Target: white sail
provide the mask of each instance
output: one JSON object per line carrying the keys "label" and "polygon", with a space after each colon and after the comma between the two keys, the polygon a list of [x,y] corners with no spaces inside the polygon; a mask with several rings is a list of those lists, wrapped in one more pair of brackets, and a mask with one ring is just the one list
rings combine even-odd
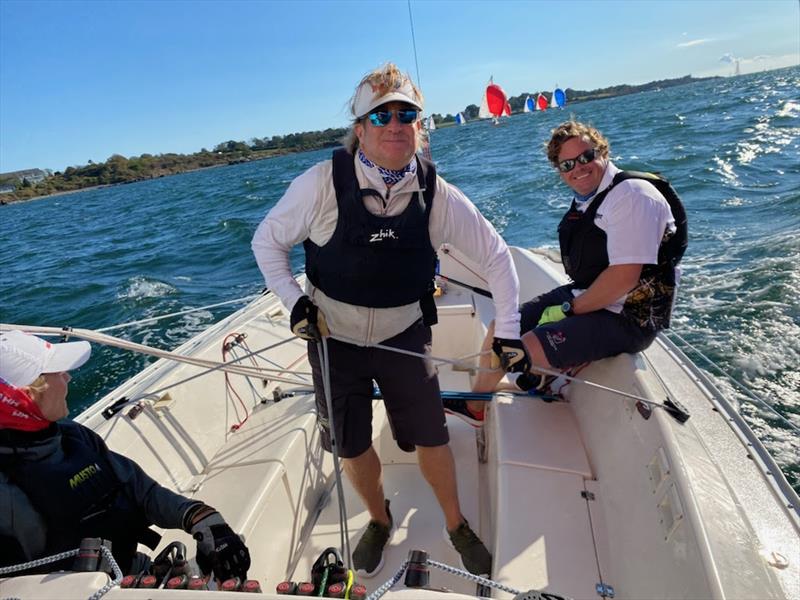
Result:
{"label": "white sail", "polygon": [[531,108],[530,107],[533,103],[531,98],[529,94],[525,99],[523,107],[523,112],[528,113],[526,112],[531,112]]}
{"label": "white sail", "polygon": [[492,114],[489,112],[487,98],[484,92],[481,104],[479,110],[479,118],[484,119],[491,118]]}
{"label": "white sail", "polygon": [[[479,118],[482,119],[492,118],[493,116],[489,110],[488,106],[488,102],[486,93],[485,88],[482,94],[482,99],[479,110]],[[493,83],[493,76],[490,76],[489,83],[488,81],[487,87]]]}
{"label": "white sail", "polygon": [[426,126],[428,130],[428,131],[432,131],[436,129],[436,126],[432,115],[428,117]]}
{"label": "white sail", "polygon": [[467,120],[462,112],[460,112],[456,115],[456,119],[455,119],[457,124],[462,125],[466,124]]}

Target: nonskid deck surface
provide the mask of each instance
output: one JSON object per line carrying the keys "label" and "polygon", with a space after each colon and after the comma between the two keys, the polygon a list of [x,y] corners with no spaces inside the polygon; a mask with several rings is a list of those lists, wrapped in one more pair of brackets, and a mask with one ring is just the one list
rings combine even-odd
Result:
{"label": "nonskid deck surface", "polygon": [[[383,460],[383,481],[385,497],[390,500],[395,527],[384,554],[385,562],[382,570],[371,579],[357,578],[371,593],[396,574],[411,550],[425,550],[430,559],[462,569],[458,555],[444,539],[444,517],[433,492],[424,479],[416,463],[416,455],[387,449],[384,442],[383,449],[376,447]],[[452,416],[447,420],[451,438],[451,446],[455,458],[462,512],[478,535],[488,544],[486,536],[479,531],[478,470],[475,429]],[[310,580],[311,565],[327,547],[340,548],[340,539],[338,498],[335,487],[331,498],[321,514],[292,577],[294,581]],[[369,520],[369,515],[345,477],[343,482],[346,502],[351,553],[354,549]],[[430,568],[430,587],[446,589],[470,595],[475,595],[475,584],[465,579],[435,568]],[[403,579],[395,587],[403,587]]]}

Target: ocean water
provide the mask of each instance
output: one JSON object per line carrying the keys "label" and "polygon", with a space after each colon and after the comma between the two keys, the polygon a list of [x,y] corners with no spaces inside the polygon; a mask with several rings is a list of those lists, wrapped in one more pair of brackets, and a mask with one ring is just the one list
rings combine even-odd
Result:
{"label": "ocean water", "polygon": [[[663,172],[680,192],[688,211],[690,238],[671,336],[681,346],[689,345],[749,387],[796,427],[800,425],[800,241],[800,67],[704,82],[652,92],[578,104],[565,109],[515,115],[494,126],[485,121],[433,131],[432,150],[441,174],[470,197],[511,245],[557,246],[555,228],[571,198],[546,160],[543,147],[553,126],[571,117],[593,123],[610,139],[612,160],[624,168]],[[331,153],[316,151],[0,207],[3,236],[0,246],[0,322],[95,329],[258,294],[265,285],[250,251],[250,240],[258,223],[296,175]],[[767,445],[796,489],[800,489],[800,440],[780,418],[721,379],[715,367],[688,351],[740,405],[742,414]],[[149,363],[150,358],[96,345],[91,360],[72,381],[69,402],[73,416]],[[172,348],[239,307],[226,306],[114,331],[115,335],[153,346]],[[303,263],[299,246],[291,256],[296,269]]]}

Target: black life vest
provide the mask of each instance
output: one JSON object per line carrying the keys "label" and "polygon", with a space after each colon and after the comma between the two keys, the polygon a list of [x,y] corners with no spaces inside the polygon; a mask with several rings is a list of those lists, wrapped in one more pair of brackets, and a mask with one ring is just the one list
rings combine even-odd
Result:
{"label": "black life vest", "polygon": [[674,269],[682,259],[688,244],[688,228],[686,212],[682,202],[669,181],[658,174],[633,171],[620,171],[615,176],[610,186],[595,196],[586,211],[580,212],[574,200],[558,226],[560,249],[565,270],[577,288],[587,289],[609,265],[606,233],[594,223],[599,208],[612,189],[621,182],[630,179],[641,179],[649,182],[660,192],[669,205],[676,227],[676,232],[666,233],[659,247],[657,264],[643,266],[639,284],[630,296],[622,312],[634,315],[639,324],[655,329],[660,329],[668,327],[675,286]]}
{"label": "black life vest", "polygon": [[685,208],[670,182],[658,174],[633,171],[622,171],[617,173],[609,187],[595,196],[585,212],[578,211],[575,200],[558,225],[559,240],[563,265],[566,272],[579,288],[584,289],[589,287],[602,271],[609,267],[606,233],[594,223],[598,210],[606,197],[615,186],[628,179],[641,179],[649,182],[661,193],[668,202],[677,229],[672,235],[666,235],[659,248],[657,265],[645,265],[645,268],[652,267],[660,268],[677,266],[682,258],[688,244],[688,228]]}
{"label": "black life vest", "polygon": [[[422,192],[422,202],[416,191],[405,210],[399,215],[387,217],[374,215],[365,208],[363,200],[364,195],[381,195],[374,189],[360,189],[356,174],[353,155],[342,148],[333,153],[333,180],[338,208],[337,224],[331,239],[323,246],[316,245],[309,239],[304,241],[306,273],[311,283],[331,298],[354,305],[376,308],[397,307],[421,301],[426,324],[435,324],[435,308],[432,297],[436,263],[436,254],[431,242],[428,223],[436,187],[436,169],[432,162],[417,156],[417,174]],[[434,311],[433,322],[430,316],[431,305]]]}
{"label": "black life vest", "polygon": [[61,457],[57,454],[40,461],[13,460],[13,456],[1,466],[9,479],[22,490],[45,521],[47,528],[46,555],[77,548],[84,537],[100,537],[111,541],[113,554],[123,571],[127,571],[136,552],[137,543],[141,541],[155,549],[160,536],[151,530],[143,510],[126,494],[122,482],[117,478],[107,457],[108,450],[101,438],[86,428],[74,423],[56,424],[61,435]]}

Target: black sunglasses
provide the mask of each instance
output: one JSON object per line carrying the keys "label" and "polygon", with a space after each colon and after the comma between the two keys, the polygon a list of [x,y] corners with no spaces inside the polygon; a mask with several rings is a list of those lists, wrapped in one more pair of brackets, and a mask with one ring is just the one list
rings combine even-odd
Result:
{"label": "black sunglasses", "polygon": [[558,162],[557,167],[561,173],[567,173],[574,169],[577,163],[584,165],[589,163],[596,159],[597,153],[596,149],[591,148],[586,150],[576,157]]}

